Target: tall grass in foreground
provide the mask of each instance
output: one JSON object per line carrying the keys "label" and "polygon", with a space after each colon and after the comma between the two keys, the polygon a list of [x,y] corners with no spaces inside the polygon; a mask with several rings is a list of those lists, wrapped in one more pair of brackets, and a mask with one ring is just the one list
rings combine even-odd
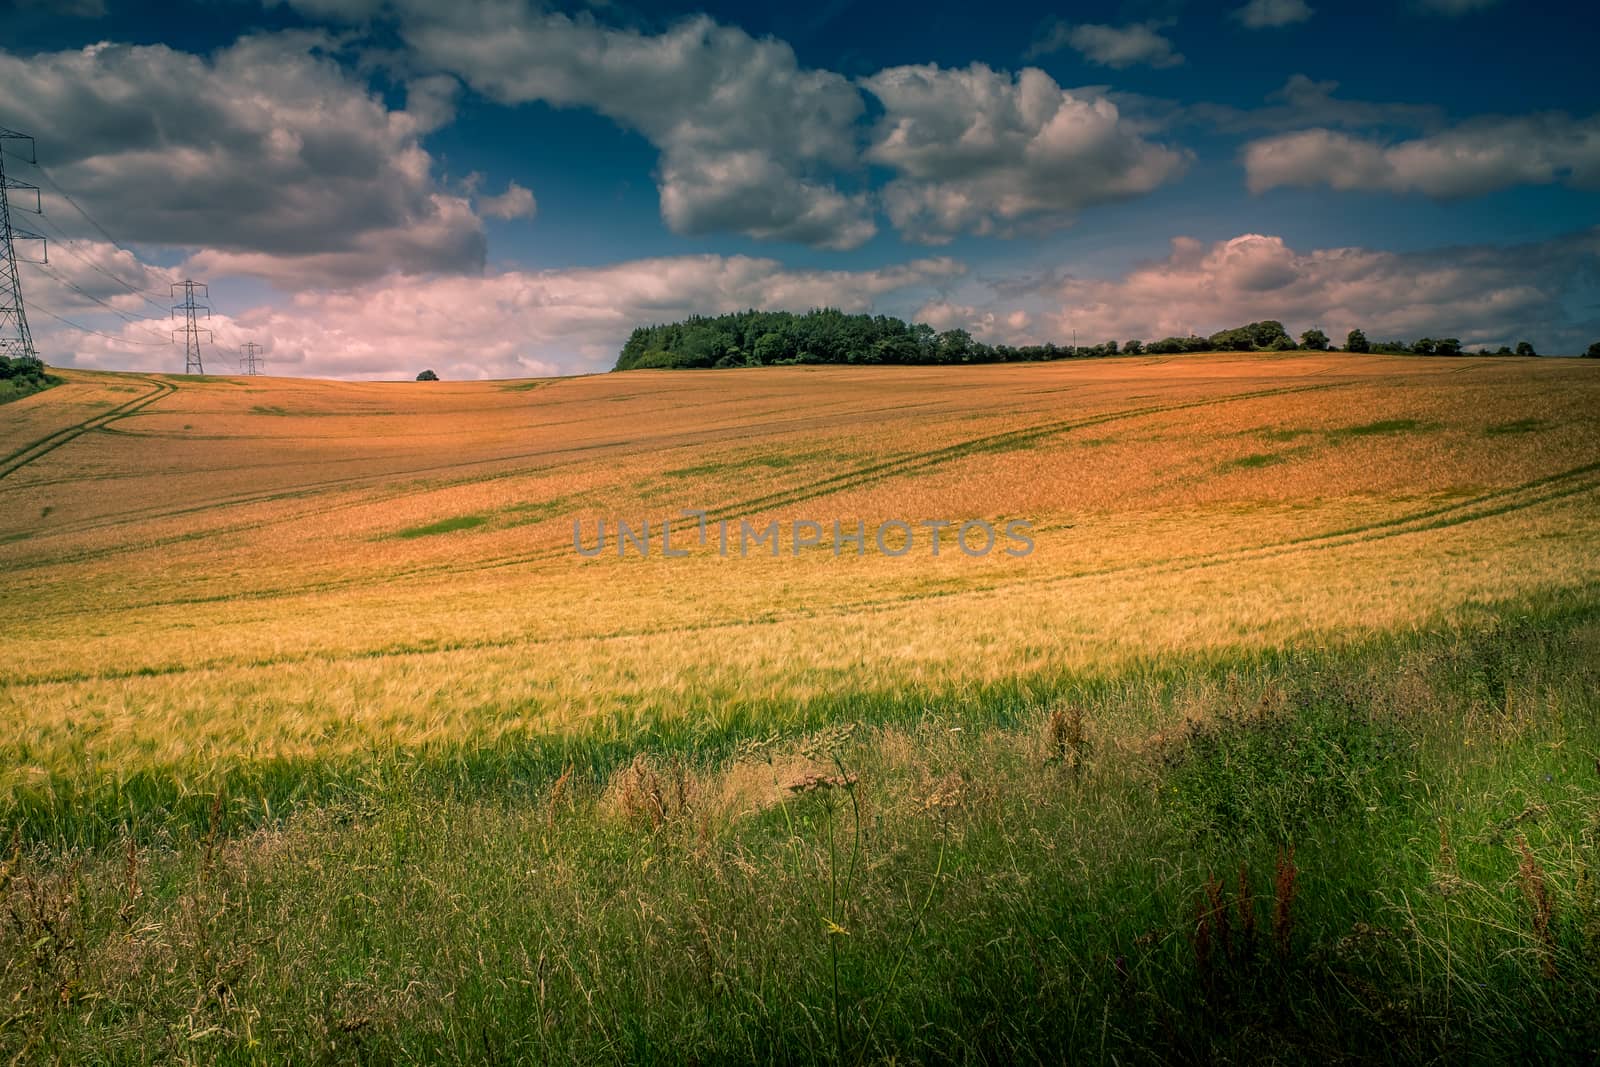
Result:
{"label": "tall grass in foreground", "polygon": [[1600,612],[1585,600],[1461,630],[1408,635],[1340,651],[1297,651],[1066,690],[981,726],[983,708],[844,722],[791,737],[729,736],[718,749],[651,745],[606,766],[564,766],[534,785],[497,792],[479,779],[440,777],[418,797],[393,788],[343,792],[257,832],[231,833],[226,801],[214,799],[194,830],[179,820],[98,848],[15,841],[0,873],[0,1052],[31,1062],[1023,1062],[1381,1057],[1409,1061],[1593,1058],[1600,1050],[1600,849]]}

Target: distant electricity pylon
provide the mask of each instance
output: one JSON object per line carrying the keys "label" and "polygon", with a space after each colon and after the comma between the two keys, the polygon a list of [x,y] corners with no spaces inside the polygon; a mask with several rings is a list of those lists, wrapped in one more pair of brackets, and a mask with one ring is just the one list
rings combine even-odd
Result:
{"label": "distant electricity pylon", "polygon": [[31,211],[36,214],[42,213],[38,187],[6,177],[4,166],[5,141],[27,142],[28,155],[27,162],[36,164],[33,137],[0,127],[0,356],[37,357],[27,320],[15,249],[15,240],[39,241],[42,252],[41,263],[48,263],[48,247],[43,236],[12,225],[10,213],[10,192],[17,191],[34,196],[35,204]]}
{"label": "distant electricity pylon", "polygon": [[241,346],[240,367],[243,374],[254,376],[260,374],[259,367],[260,358],[258,354],[261,346],[254,342],[246,342]]}
{"label": "distant electricity pylon", "polygon": [[[184,302],[173,306],[172,313],[184,312],[184,325],[182,329],[185,338],[186,352],[186,362],[185,373],[204,373],[201,356],[200,334],[205,333],[209,341],[213,331],[197,326],[198,316],[203,313],[209,321],[210,311],[208,304],[196,303],[195,298],[196,290],[200,290],[202,295],[208,299],[208,285],[190,280],[171,283],[172,295],[181,287],[185,294]],[[173,330],[174,338],[179,331]]]}

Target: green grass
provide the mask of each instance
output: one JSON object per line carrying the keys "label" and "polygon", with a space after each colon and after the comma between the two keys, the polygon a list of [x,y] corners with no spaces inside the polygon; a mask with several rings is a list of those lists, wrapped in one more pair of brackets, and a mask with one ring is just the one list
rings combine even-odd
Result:
{"label": "green grass", "polygon": [[47,374],[41,383],[38,379],[30,378],[0,379],[0,404],[16,400],[35,394],[60,383],[61,379]]}
{"label": "green grass", "polygon": [[[193,776],[189,808],[131,788],[98,840],[55,837],[13,804],[4,815],[21,845],[0,876],[0,1052],[24,1060],[267,1062],[946,1062],[1381,1059],[1587,1059],[1600,1039],[1600,915],[1593,893],[1600,786],[1600,589],[1480,608],[1468,621],[1351,641],[1154,663],[1112,676],[1039,678],[955,693],[839,694],[828,704],[674,724],[622,718],[583,737],[509,739],[473,750],[367,754],[365,763]],[[744,811],[723,799],[748,779],[811,784]],[[296,781],[306,790],[267,809],[254,791]]]}

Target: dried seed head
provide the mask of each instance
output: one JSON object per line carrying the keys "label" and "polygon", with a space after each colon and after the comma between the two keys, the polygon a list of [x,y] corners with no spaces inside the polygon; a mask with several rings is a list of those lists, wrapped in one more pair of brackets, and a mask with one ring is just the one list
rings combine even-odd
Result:
{"label": "dried seed head", "polygon": [[858,776],[852,772],[843,774],[827,775],[813,773],[804,775],[787,786],[790,792],[799,794],[832,789],[853,790],[858,782]]}

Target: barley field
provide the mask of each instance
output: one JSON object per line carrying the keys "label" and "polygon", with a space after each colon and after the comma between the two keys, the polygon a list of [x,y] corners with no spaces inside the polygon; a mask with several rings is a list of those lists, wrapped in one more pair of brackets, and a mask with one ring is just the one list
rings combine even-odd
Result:
{"label": "barley field", "polygon": [[[11,841],[0,885],[0,1049],[22,1062],[641,1062],[1148,1060],[1363,1055],[1390,1042],[1401,1060],[1600,1051],[1600,917],[1592,876],[1600,816],[1600,367],[1578,361],[1282,353],[930,368],[789,367],[503,382],[369,383],[61,371],[64,384],[0,407],[0,828]],[[1032,553],[988,553],[877,552],[870,531],[897,519],[1031,523]],[[813,546],[721,556],[685,508],[716,522],[866,524],[866,553]],[[574,549],[602,522],[671,527],[682,558]]]}

